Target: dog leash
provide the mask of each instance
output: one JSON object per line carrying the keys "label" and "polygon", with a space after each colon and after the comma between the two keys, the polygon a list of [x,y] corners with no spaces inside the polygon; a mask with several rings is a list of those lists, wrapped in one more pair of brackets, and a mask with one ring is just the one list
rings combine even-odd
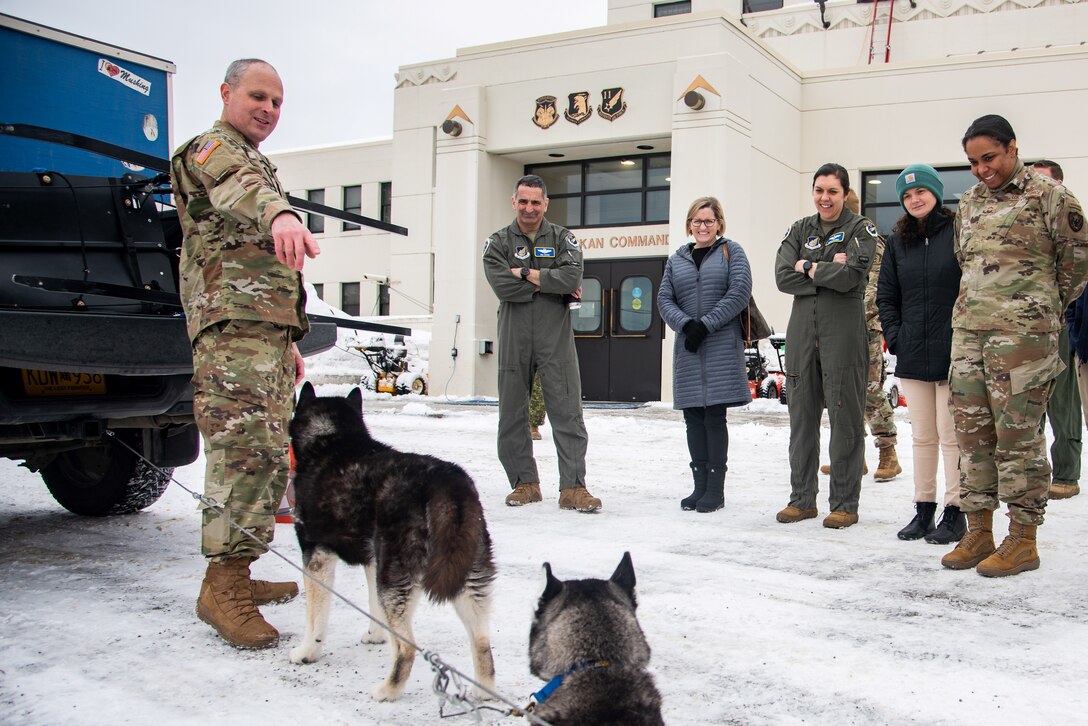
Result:
{"label": "dog leash", "polygon": [[[513,702],[502,695],[480,684],[456,668],[445,663],[438,653],[424,649],[369,613],[328,584],[306,574],[305,570],[277,549],[263,542],[252,533],[239,525],[229,515],[230,511],[242,511],[261,515],[269,513],[227,507],[212,498],[191,489],[176,479],[171,473],[166,477],[193,498],[227,518],[229,525],[260,546],[267,552],[278,557],[303,575],[303,582],[313,582],[388,632],[392,636],[419,653],[435,672],[432,690],[439,699],[439,714],[441,718],[468,715],[477,723],[482,723],[481,711],[487,710],[518,717],[523,716],[532,722],[544,726],[550,726],[547,722],[518,708]],[[159,473],[166,474],[165,470],[152,462],[122,439],[111,429],[106,429],[105,433]],[[469,685],[479,688],[495,699],[509,707],[507,711],[477,702],[469,690]],[[446,713],[447,705],[464,709],[458,712]],[[450,686],[454,687],[454,693],[449,691]]]}

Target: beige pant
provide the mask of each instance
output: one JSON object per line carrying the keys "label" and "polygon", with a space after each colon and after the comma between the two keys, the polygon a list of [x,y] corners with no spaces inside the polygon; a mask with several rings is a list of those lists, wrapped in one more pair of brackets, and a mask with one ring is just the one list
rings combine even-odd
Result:
{"label": "beige pant", "polygon": [[944,505],[960,506],[959,452],[952,415],[949,406],[949,387],[946,382],[929,382],[907,379],[901,379],[912,429],[915,502],[936,502],[937,487],[938,453],[943,460],[945,477]]}
{"label": "beige pant", "polygon": [[1078,386],[1080,394],[1083,416],[1085,421],[1088,422],[1088,363],[1082,362],[1074,353],[1073,357],[1075,361]]}

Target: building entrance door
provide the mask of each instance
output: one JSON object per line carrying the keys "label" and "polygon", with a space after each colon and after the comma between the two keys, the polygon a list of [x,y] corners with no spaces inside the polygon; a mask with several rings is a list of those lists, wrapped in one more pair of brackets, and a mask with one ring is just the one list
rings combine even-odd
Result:
{"label": "building entrance door", "polygon": [[656,310],[656,298],[665,263],[665,258],[632,260],[586,260],[583,281],[582,305],[572,316],[580,367],[583,400],[634,402],[661,400],[661,361],[664,324]]}

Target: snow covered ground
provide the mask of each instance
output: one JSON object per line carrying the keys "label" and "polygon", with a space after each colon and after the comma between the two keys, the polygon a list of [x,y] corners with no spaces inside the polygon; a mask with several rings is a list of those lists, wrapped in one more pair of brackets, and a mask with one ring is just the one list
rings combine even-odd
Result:
{"label": "snow covered ground", "polygon": [[[635,410],[587,410],[589,489],[605,503],[600,514],[568,513],[557,508],[556,460],[547,425],[536,450],[543,478],[544,503],[514,510],[501,504],[508,487],[495,455],[496,407],[445,404],[441,398],[371,396],[365,404],[373,435],[402,449],[430,453],[458,462],[474,476],[484,503],[500,573],[495,590],[492,636],[500,692],[519,704],[543,684],[528,672],[528,626],[543,584],[542,562],[549,561],[559,578],[609,577],[625,549],[632,553],[638,579],[640,620],[653,651],[652,668],[670,724],[1085,724],[1088,665],[1088,597],[1084,583],[1088,550],[1088,495],[1052,504],[1040,534],[1041,570],[995,580],[940,568],[944,547],[895,539],[912,514],[910,430],[904,409],[896,412],[904,473],[892,482],[864,481],[859,524],[845,530],[825,530],[817,520],[782,526],[773,517],[788,499],[786,408],[769,400],[731,411],[726,509],[709,515],[681,511],[677,502],[690,488],[681,416],[659,404]],[[434,724],[440,722],[428,664],[418,658],[404,697],[396,703],[374,703],[368,693],[389,668],[388,645],[361,645],[367,622],[342,602],[334,602],[325,656],[315,665],[293,666],[287,656],[304,630],[304,598],[264,610],[283,636],[277,649],[241,652],[224,645],[193,613],[202,572],[195,502],[175,485],[158,503],[138,515],[105,519],[76,518],[56,505],[37,476],[0,460],[0,724]],[[415,620],[416,641],[471,674],[466,636],[452,609],[423,604]],[[289,563],[268,554],[254,567],[258,577],[302,579]],[[363,573],[341,568],[337,588],[366,608]],[[275,545],[292,563],[300,560],[290,525],[279,525]],[[175,472],[181,484],[200,490],[202,460]],[[323,385],[323,396],[347,391],[346,385]],[[995,529],[1003,537],[1007,520],[999,516]],[[491,713],[485,722],[513,722]],[[867,448],[870,470],[877,455]]]}

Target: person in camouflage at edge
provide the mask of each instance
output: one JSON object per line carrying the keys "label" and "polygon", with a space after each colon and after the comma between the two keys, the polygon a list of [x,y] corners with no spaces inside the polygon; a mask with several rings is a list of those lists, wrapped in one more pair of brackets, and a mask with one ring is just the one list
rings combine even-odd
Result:
{"label": "person in camouflage at edge", "polygon": [[529,417],[531,440],[541,440],[542,436],[539,430],[539,426],[543,425],[546,416],[546,412],[539,375],[534,375],[531,391]]}
{"label": "person in camouflage at edge", "polygon": [[[184,241],[180,263],[181,295],[194,355],[194,416],[205,443],[205,494],[226,509],[202,507],[202,550],[208,562],[197,605],[198,617],[213,626],[222,638],[236,647],[258,648],[275,646],[279,634],[256,609],[259,604],[289,600],[299,593],[295,582],[272,583],[251,580],[249,565],[265,551],[274,534],[274,513],[286,487],[289,468],[287,426],[292,413],[294,386],[303,376],[303,363],[295,342],[307,331],[301,272],[305,257],[319,254],[316,242],[289,205],[271,162],[257,148],[277,125],[284,91],[276,70],[262,60],[246,59],[232,63],[220,88],[224,112],[211,130],[182,144],[171,158],[171,175]],[[240,528],[259,539],[254,543]]]}
{"label": "person in camouflage at edge", "polygon": [[[879,462],[874,473],[875,481],[884,481],[892,479],[902,472],[896,453],[897,431],[893,417],[894,413],[883,390],[884,368],[883,334],[876,303],[876,290],[885,244],[883,238],[878,238],[875,255],[864,295],[869,364],[867,376],[865,407],[865,420],[874,439],[874,443],[879,453]],[[852,188],[845,198],[845,206],[856,214],[860,214],[860,200]],[[821,474],[830,475],[830,464],[820,467]],[[867,465],[863,465],[863,474],[868,473]]]}
{"label": "person in camouflage at edge", "polygon": [[[968,533],[941,563],[952,570],[974,568],[983,576],[1006,576],[1038,568],[1040,562],[1036,544],[1036,529],[1043,521],[1051,477],[1041,422],[1056,377],[1064,367],[1057,346],[1063,310],[1080,295],[1088,275],[1088,240],[1081,203],[1063,186],[1025,166],[1018,156],[1015,134],[1007,119],[991,114],[974,120],[962,140],[973,173],[981,182],[963,194],[955,220],[956,253],[962,272],[959,295],[954,305],[950,400],[961,457],[961,508],[967,513]],[[993,511],[1004,501],[1008,506],[1009,534],[995,550],[992,529]]]}

